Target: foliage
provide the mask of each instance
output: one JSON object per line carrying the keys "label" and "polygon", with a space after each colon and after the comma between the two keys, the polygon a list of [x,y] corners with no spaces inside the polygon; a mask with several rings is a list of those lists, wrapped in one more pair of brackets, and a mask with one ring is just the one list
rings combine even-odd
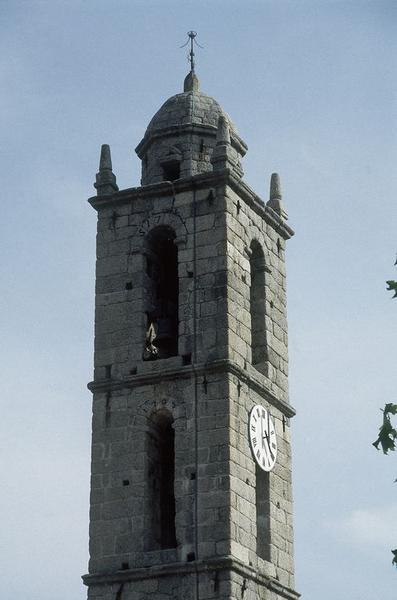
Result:
{"label": "foliage", "polygon": [[[397,431],[393,426],[391,422],[391,415],[397,415],[397,404],[387,403],[382,411],[383,413],[383,421],[381,426],[380,426],[377,440],[372,444],[378,451],[380,446],[384,454],[388,454],[389,451],[396,451]],[[394,291],[392,298],[397,298],[397,281],[389,280],[385,282],[388,286],[386,291]],[[392,550],[393,557],[392,564],[397,567],[397,549]],[[397,257],[394,264],[397,265]]]}
{"label": "foliage", "polygon": [[[397,430],[392,425],[390,415],[397,415],[397,404],[388,403],[382,411],[383,413],[383,422],[379,430],[378,438],[373,444],[377,450],[381,447],[384,454],[388,454],[389,451],[396,451]],[[397,548],[391,551],[393,555],[392,564],[397,567]]]}
{"label": "foliage", "polygon": [[389,280],[385,282],[389,287],[388,286],[387,291],[394,291],[394,295],[393,298],[397,297],[397,281],[391,280]]}
{"label": "foliage", "polygon": [[394,451],[396,449],[397,431],[392,425],[390,415],[397,415],[397,404],[388,403],[382,411],[383,413],[383,422],[379,430],[378,438],[373,444],[377,450],[380,445],[384,454],[386,454],[390,451]]}

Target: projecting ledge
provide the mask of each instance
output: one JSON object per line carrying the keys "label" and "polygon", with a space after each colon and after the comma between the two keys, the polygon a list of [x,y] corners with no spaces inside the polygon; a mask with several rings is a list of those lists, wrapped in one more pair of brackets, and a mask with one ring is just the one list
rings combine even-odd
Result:
{"label": "projecting ledge", "polygon": [[251,370],[256,372],[249,372],[238,365],[230,359],[221,359],[208,362],[170,368],[160,364],[164,361],[157,361],[155,364],[158,370],[145,373],[139,373],[125,377],[119,380],[111,379],[107,379],[90,382],[87,386],[90,391],[94,393],[105,393],[109,391],[138,387],[155,384],[167,380],[189,378],[196,376],[201,376],[213,372],[226,372],[234,375],[237,377],[252,389],[256,391],[276,407],[287,417],[293,417],[296,413],[295,409],[285,400],[277,395],[269,389],[269,381],[264,375],[253,369]]}
{"label": "projecting ledge", "polygon": [[300,594],[289,588],[280,584],[277,580],[267,577],[248,566],[231,556],[223,556],[188,562],[182,562],[132,569],[116,571],[111,573],[94,573],[81,576],[86,586],[95,585],[107,585],[117,583],[123,583],[155,578],[196,573],[201,573],[211,571],[231,571],[236,573],[247,579],[254,581],[260,585],[273,591],[287,600],[299,600]]}

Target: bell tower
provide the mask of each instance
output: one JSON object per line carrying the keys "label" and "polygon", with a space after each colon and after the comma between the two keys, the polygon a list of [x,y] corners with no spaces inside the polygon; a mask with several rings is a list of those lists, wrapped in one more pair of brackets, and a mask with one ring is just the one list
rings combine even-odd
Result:
{"label": "bell tower", "polygon": [[285,242],[294,234],[286,222],[278,174],[271,176],[270,199],[265,203],[244,181],[241,161],[248,148],[226,113],[214,99],[201,92],[194,68],[185,79],[183,91],[169,98],[152,118],[136,151],[142,163],[141,186],[119,190],[113,173],[109,146],[103,145],[96,182],[97,195],[89,200],[98,215],[97,243],[94,380],[88,385],[93,394],[92,458],[89,573],[83,577],[90,600],[295,600],[300,596],[294,590],[290,423],[294,410],[288,401]]}

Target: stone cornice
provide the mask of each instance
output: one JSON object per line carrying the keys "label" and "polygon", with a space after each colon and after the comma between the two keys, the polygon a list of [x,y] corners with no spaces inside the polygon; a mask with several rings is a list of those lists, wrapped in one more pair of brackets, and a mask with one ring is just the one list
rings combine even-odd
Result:
{"label": "stone cornice", "polygon": [[268,223],[286,240],[291,238],[295,233],[278,214],[269,206],[264,204],[263,200],[240,178],[237,178],[231,171],[227,182],[234,191],[259,215]]}
{"label": "stone cornice", "polygon": [[189,190],[216,187],[220,185],[228,185],[259,215],[269,224],[286,240],[293,236],[294,232],[278,214],[270,207],[264,204],[263,200],[240,178],[236,177],[229,169],[205,173],[180,179],[173,182],[165,181],[153,184],[118,191],[112,194],[92,197],[87,200],[98,212],[104,208],[117,208],[118,205],[128,203],[139,199],[175,195]]}
{"label": "stone cornice", "polygon": [[[157,130],[150,130],[146,132],[144,137],[135,149],[136,154],[142,159],[150,146],[157,139],[175,135],[181,136],[183,134],[195,134],[202,135],[206,133],[210,135],[214,138],[216,136],[217,128],[216,126],[208,124],[192,123],[188,123],[183,125],[173,125]],[[231,145],[243,156],[247,153],[248,148],[245,142],[235,132],[231,132]]]}
{"label": "stone cornice", "polygon": [[96,573],[84,575],[82,578],[85,585],[102,585],[118,583],[124,583],[161,577],[187,575],[195,573],[200,573],[212,571],[232,571],[247,579],[249,579],[266,588],[276,593],[287,600],[299,600],[300,594],[288,587],[283,585],[275,579],[267,576],[246,565],[232,556],[226,556],[224,557],[215,557],[204,560],[200,560],[192,562],[184,562],[174,563],[117,571],[109,573]]}
{"label": "stone cornice", "polygon": [[206,363],[160,369],[147,372],[130,375],[118,380],[108,379],[90,382],[87,387],[93,393],[102,393],[124,389],[130,389],[147,385],[151,385],[177,378],[182,379],[190,378],[196,375],[202,375],[215,372],[226,372],[234,375],[252,389],[258,393],[271,404],[283,413],[287,418],[292,417],[296,414],[295,410],[290,404],[270,390],[268,386],[268,380],[258,372],[257,377],[247,371],[229,359],[221,359]]}

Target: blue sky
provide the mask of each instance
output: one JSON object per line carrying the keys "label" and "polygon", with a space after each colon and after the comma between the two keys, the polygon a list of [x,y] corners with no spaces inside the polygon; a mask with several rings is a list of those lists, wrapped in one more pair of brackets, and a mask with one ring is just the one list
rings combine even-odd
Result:
{"label": "blue sky", "polygon": [[92,194],[101,143],[111,144],[114,170],[121,188],[139,185],[139,162],[133,151],[155,111],[170,96],[180,91],[188,68],[185,49],[180,49],[190,28],[198,31],[197,70],[203,91],[215,97],[231,117],[249,148],[244,164],[246,181],[266,200],[271,172],[280,172],[290,224],[296,232],[287,249],[291,401],[298,411],[293,426],[296,565],[297,588],[305,600],[345,598],[363,600],[394,597],[397,573],[392,569],[390,548],[397,545],[396,456],[383,457],[372,449],[383,401],[396,401],[396,304],[385,291],[385,280],[395,277],[397,162],[396,130],[397,6],[394,1],[170,1],[3,1],[0,6],[0,148],[2,200],[1,243],[2,418],[0,425],[2,542],[0,546],[0,595],[5,600],[45,600],[86,597],[79,576],[87,570],[89,461],[91,398],[85,386],[92,372],[95,238],[95,213],[85,200]]}

